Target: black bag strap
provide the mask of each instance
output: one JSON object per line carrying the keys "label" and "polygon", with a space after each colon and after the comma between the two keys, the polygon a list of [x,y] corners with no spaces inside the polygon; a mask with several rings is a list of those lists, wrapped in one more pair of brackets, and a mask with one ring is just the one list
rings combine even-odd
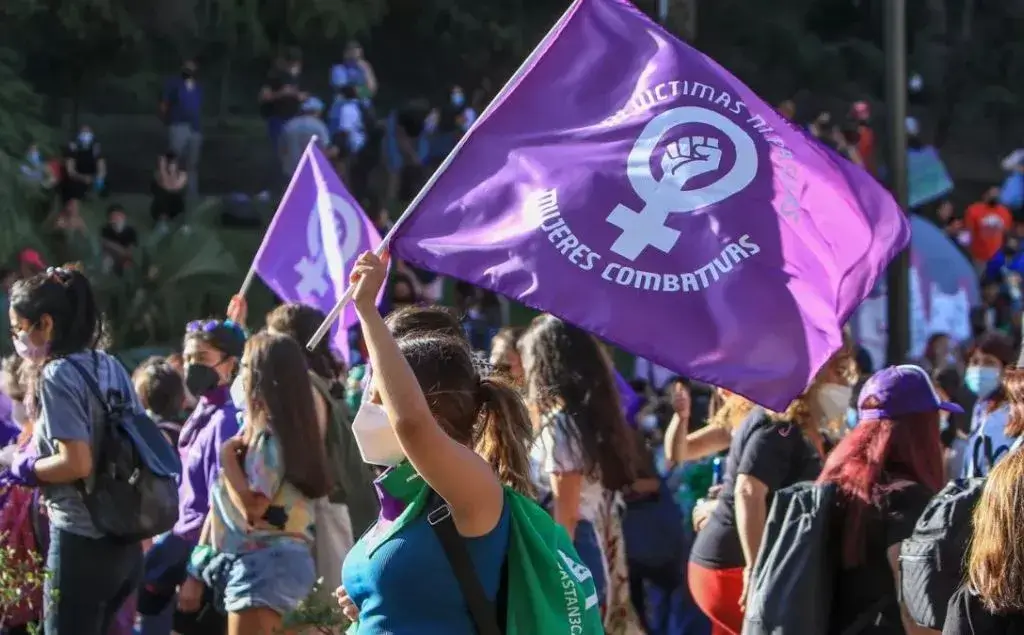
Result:
{"label": "black bag strap", "polygon": [[478,635],[502,635],[503,631],[498,620],[498,613],[494,604],[487,597],[477,575],[464,540],[459,534],[452,518],[450,509],[445,501],[436,492],[432,491],[428,500],[428,514],[427,519],[439,540],[464,596]]}
{"label": "black bag strap", "polygon": [[[981,458],[984,458],[987,462],[986,474],[994,467],[995,457],[992,440],[989,436],[983,434],[975,440],[972,455],[972,461],[968,476],[972,478],[984,476],[981,472]],[[979,457],[979,452],[983,453],[983,457]]]}
{"label": "black bag strap", "polygon": [[[107,416],[112,416],[112,409],[107,400],[103,395],[102,391],[97,378],[92,376],[80,363],[70,357],[66,357],[65,360],[77,371],[96,400]],[[93,352],[98,378],[99,364],[99,357],[97,353]]]}
{"label": "black bag strap", "polygon": [[98,381],[100,358],[97,352],[92,351],[96,373],[95,377],[77,361],[68,356],[64,358],[76,371],[82,378],[87,387],[92,394],[94,401],[98,403],[101,414],[93,417],[93,429],[90,436],[94,463],[93,474],[76,482],[76,487],[83,496],[89,494],[94,484],[95,465],[99,458],[97,453],[104,441],[103,437],[107,432],[106,428],[114,415],[114,410],[104,395]]}

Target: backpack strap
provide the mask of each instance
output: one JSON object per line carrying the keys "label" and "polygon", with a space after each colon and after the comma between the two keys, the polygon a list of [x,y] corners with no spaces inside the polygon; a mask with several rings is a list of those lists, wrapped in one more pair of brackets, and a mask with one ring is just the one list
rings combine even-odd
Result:
{"label": "backpack strap", "polygon": [[[92,376],[79,362],[69,357],[63,359],[70,364],[79,374],[88,388],[107,416],[112,415],[112,409],[109,404],[107,399],[104,398],[102,391],[97,379]],[[96,359],[97,376],[98,375],[99,363],[98,355],[94,352]]]}
{"label": "backpack strap", "polygon": [[487,597],[477,575],[463,537],[459,534],[452,518],[450,509],[442,497],[432,490],[427,503],[428,512],[427,519],[439,540],[454,573],[467,605],[478,635],[502,635],[503,631],[498,620],[498,613],[494,604]]}
{"label": "backpack strap", "polygon": [[98,459],[97,452],[104,442],[103,437],[106,433],[105,426],[114,417],[114,412],[107,399],[105,399],[98,381],[100,357],[94,350],[93,354],[96,370],[96,378],[91,374],[78,362],[70,357],[62,358],[71,365],[81,377],[95,401],[100,407],[100,415],[93,414],[93,428],[91,432],[91,446],[93,454],[93,473],[84,479],[79,480],[75,484],[80,493],[84,496],[92,490],[94,483],[94,476]]}
{"label": "backpack strap", "polygon": [[[985,472],[990,471],[994,465],[995,459],[992,441],[990,437],[982,433],[980,437],[975,438],[972,450],[971,462],[968,477],[973,478],[981,476],[981,459],[984,458],[987,462],[987,467]],[[984,456],[979,456],[980,452]]]}

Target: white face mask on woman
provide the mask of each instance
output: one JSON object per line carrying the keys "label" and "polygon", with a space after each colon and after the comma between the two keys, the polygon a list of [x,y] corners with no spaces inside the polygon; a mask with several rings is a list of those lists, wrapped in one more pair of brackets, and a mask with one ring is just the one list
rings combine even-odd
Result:
{"label": "white face mask on woman", "polygon": [[352,425],[352,431],[364,462],[368,464],[392,467],[399,464],[405,459],[405,454],[383,407],[369,401],[364,401],[355,415]]}
{"label": "white face mask on woman", "polygon": [[240,372],[235,378],[230,387],[229,393],[232,401],[238,411],[245,412],[248,410],[247,397]]}
{"label": "white face mask on woman", "polygon": [[850,405],[853,391],[849,385],[830,383],[826,383],[820,387],[817,396],[818,405],[826,421],[830,421],[844,419],[847,411]]}

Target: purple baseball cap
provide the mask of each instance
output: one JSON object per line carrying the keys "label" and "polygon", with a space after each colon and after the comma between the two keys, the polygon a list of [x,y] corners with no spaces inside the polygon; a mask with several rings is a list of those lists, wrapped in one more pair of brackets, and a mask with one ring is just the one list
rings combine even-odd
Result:
{"label": "purple baseball cap", "polygon": [[[877,372],[867,380],[861,390],[858,400],[858,420],[891,419],[906,415],[937,410],[942,410],[953,413],[963,413],[964,409],[958,404],[941,400],[929,376],[921,367],[914,365],[899,365],[885,368]],[[878,403],[876,408],[864,408],[865,401],[873,398]]]}

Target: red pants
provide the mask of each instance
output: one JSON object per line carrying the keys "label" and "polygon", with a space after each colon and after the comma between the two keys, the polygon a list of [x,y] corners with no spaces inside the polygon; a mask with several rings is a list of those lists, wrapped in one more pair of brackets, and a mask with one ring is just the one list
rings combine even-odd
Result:
{"label": "red pants", "polygon": [[739,601],[743,588],[743,568],[721,569],[709,569],[690,561],[688,568],[688,581],[690,590],[696,604],[712,622],[712,635],[740,635],[742,630],[743,616]]}

